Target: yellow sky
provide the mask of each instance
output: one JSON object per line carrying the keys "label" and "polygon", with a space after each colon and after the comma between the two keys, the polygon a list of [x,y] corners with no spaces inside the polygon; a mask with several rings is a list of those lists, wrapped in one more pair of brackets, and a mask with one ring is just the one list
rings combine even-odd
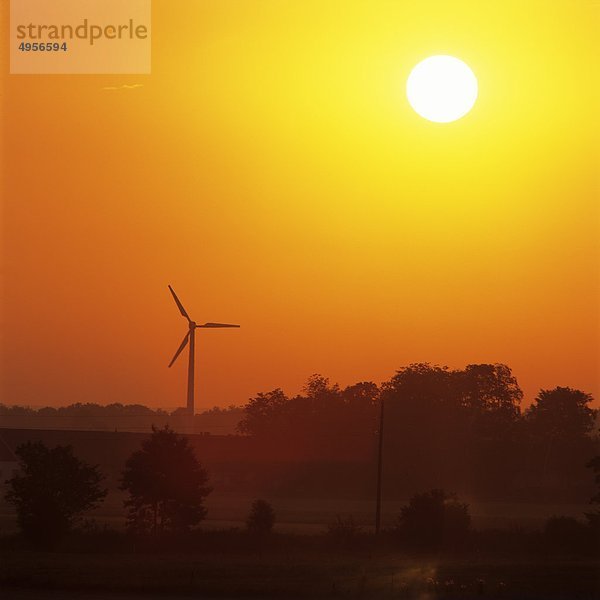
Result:
{"label": "yellow sky", "polygon": [[[2,402],[58,405],[77,401],[140,402],[169,408],[185,404],[185,360],[169,371],[166,366],[186,330],[166,287],[171,283],[195,320],[239,322],[242,329],[199,332],[199,409],[216,404],[242,403],[255,392],[281,387],[295,393],[309,374],[320,372],[343,384],[368,379],[379,382],[409,362],[428,361],[457,367],[476,362],[505,362],[511,366],[530,400],[541,386],[570,385],[599,395],[600,291],[598,140],[598,2],[584,1],[395,1],[153,0],[153,73],[148,76],[7,76],[7,56],[2,59],[3,184],[2,191]],[[409,106],[404,93],[405,80],[416,62],[434,53],[455,55],[471,66],[479,81],[479,98],[472,112],[455,123],[437,124],[421,119]],[[7,8],[3,2],[3,31],[7,32]]]}

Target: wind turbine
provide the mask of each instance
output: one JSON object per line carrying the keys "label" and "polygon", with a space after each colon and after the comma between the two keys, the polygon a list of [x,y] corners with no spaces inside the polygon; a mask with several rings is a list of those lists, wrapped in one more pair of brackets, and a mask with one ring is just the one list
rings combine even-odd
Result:
{"label": "wind turbine", "polygon": [[177,305],[182,316],[187,319],[189,328],[187,333],[168,366],[170,368],[189,342],[188,380],[187,387],[187,408],[188,412],[192,417],[194,414],[194,377],[195,355],[195,330],[198,328],[238,328],[241,326],[234,324],[214,323],[210,322],[199,325],[191,319],[171,286],[169,285],[169,289]]}

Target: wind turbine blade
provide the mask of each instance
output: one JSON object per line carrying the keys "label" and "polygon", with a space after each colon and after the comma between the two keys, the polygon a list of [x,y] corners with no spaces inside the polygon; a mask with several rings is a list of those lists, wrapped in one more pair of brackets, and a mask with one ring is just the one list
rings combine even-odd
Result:
{"label": "wind turbine blade", "polygon": [[169,289],[181,313],[189,322],[190,318],[180,301],[177,296],[172,287],[169,284]]}
{"label": "wind turbine blade", "polygon": [[239,328],[240,326],[241,325],[233,324],[217,323],[213,323],[209,322],[202,325],[197,326],[203,328]]}
{"label": "wind turbine blade", "polygon": [[188,333],[187,333],[171,361],[168,366],[170,368],[183,350],[186,346],[188,342],[190,334],[189,330]]}

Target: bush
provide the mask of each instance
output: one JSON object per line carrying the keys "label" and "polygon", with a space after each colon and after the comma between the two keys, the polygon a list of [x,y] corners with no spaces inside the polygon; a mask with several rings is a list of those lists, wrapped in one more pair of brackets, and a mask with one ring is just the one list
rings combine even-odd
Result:
{"label": "bush", "polygon": [[544,529],[544,539],[547,547],[553,550],[557,550],[568,553],[579,553],[589,550],[593,542],[593,530],[592,526],[584,523],[572,517],[560,516],[554,516],[546,521]]}
{"label": "bush", "polygon": [[335,520],[328,525],[327,535],[336,543],[345,546],[353,542],[361,532],[360,527],[356,525],[353,516],[349,516],[344,518],[339,515],[337,515]]}
{"label": "bush", "polygon": [[246,521],[246,525],[249,532],[262,535],[268,534],[271,532],[275,522],[275,513],[273,507],[266,501],[262,499],[257,499],[252,505],[251,509]]}
{"label": "bush", "polygon": [[468,505],[458,501],[456,495],[439,489],[435,489],[424,493],[415,495],[410,499],[409,504],[401,509],[401,514],[398,520],[397,531],[402,541],[413,547],[430,550],[459,547],[465,544],[470,532],[470,517]]}

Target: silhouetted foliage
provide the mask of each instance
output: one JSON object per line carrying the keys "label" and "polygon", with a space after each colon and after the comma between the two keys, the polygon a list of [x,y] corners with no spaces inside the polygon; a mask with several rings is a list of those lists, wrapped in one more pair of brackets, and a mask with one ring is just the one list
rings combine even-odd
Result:
{"label": "silhouetted foliage", "polygon": [[525,429],[529,442],[528,453],[537,458],[542,482],[546,487],[554,488],[567,485],[571,485],[585,477],[585,465],[594,451],[594,440],[592,434],[595,424],[596,411],[590,408],[592,395],[567,387],[557,387],[551,390],[541,390],[534,402],[525,413]]}
{"label": "silhouetted foliage", "polygon": [[[113,403],[106,405],[91,403],[77,403],[61,407],[45,407],[37,409],[27,407],[0,405],[0,419],[5,426],[16,428],[96,430],[147,432],[152,425],[159,427],[169,424],[174,429],[181,427],[189,430],[189,412],[180,408],[169,411],[155,409],[139,404],[129,404]],[[243,414],[243,408],[238,406],[230,406],[226,408],[215,407],[200,414],[195,415],[193,428],[197,432],[210,432],[214,434],[233,434]]]}
{"label": "silhouetted foliage", "polygon": [[151,437],[142,443],[142,448],[131,455],[127,461],[121,483],[121,489],[129,492],[129,499],[124,502],[128,510],[128,526],[133,532],[140,533],[171,531],[183,532],[198,524],[206,516],[206,510],[202,503],[211,490],[207,485],[208,475],[199,463],[187,438],[176,433],[167,427],[160,429],[154,428]]}
{"label": "silhouetted foliage", "polygon": [[263,535],[269,534],[272,530],[275,523],[275,512],[272,506],[266,501],[262,499],[258,499],[253,502],[249,515],[246,520],[246,525],[249,532],[254,534]]}
{"label": "silhouetted foliage", "polygon": [[397,523],[397,530],[401,540],[417,548],[432,550],[443,548],[457,547],[463,545],[468,537],[470,529],[470,517],[468,505],[458,501],[456,495],[439,489],[433,490],[413,496],[410,500],[408,505],[403,507]]}
{"label": "silhouetted foliage", "polygon": [[[509,368],[500,364],[469,365],[463,370],[451,370],[446,367],[419,363],[402,368],[388,381],[382,385],[381,395],[386,407],[386,425],[385,456],[394,458],[387,461],[387,472],[393,482],[408,482],[415,487],[442,485],[465,486],[474,482],[482,493],[494,493],[496,489],[506,489],[518,472],[518,456],[506,453],[507,443],[515,447],[522,393]],[[492,470],[496,475],[492,482],[488,475]]]}
{"label": "silhouetted foliage", "polygon": [[[459,490],[479,499],[542,500],[550,496],[556,501],[578,501],[593,495],[593,485],[584,464],[600,451],[600,440],[593,429],[596,412],[591,409],[589,394],[568,388],[541,391],[530,408],[521,413],[522,392],[509,367],[502,364],[471,364],[460,370],[419,362],[402,368],[379,387],[372,382],[361,382],[344,388],[319,375],[310,376],[300,395],[290,396],[280,389],[258,394],[243,408],[213,409],[195,417],[195,431],[230,431],[239,418],[237,430],[247,439],[190,440],[193,444],[207,448],[206,461],[220,457],[213,475],[219,485],[253,494],[370,496],[374,487],[379,405],[385,402],[385,431],[383,453],[383,484],[385,497],[403,498],[414,489],[442,488]],[[41,409],[56,416],[51,422],[73,428],[79,423],[124,425],[146,423],[145,433],[152,423],[189,429],[189,415],[175,411],[168,415],[138,406],[78,404],[62,409]],[[21,417],[32,423],[46,417],[29,418],[35,411],[0,406],[0,419],[9,411],[11,425]],[[117,475],[124,459],[115,450],[102,465],[106,473]],[[123,439],[123,453],[132,451]]]}
{"label": "silhouetted foliage", "polygon": [[361,532],[361,528],[356,524],[352,515],[345,518],[339,515],[337,515],[335,520],[328,525],[327,532],[329,537],[337,544],[344,546],[350,545],[357,537]]}
{"label": "silhouetted foliage", "polygon": [[[592,512],[585,513],[587,520],[597,547],[600,551],[600,507],[598,509]],[[600,455],[593,457],[593,459],[587,463],[587,467],[591,469],[594,474],[594,478],[597,488],[597,493],[592,496],[590,500],[592,504],[600,503]]]}
{"label": "silhouetted foliage", "polygon": [[544,540],[549,550],[558,551],[565,553],[584,553],[588,552],[592,549],[594,542],[594,532],[592,526],[588,523],[584,523],[572,517],[556,516],[547,520],[544,529]]}
{"label": "silhouetted foliage", "polygon": [[245,414],[239,425],[238,429],[241,433],[254,436],[260,439],[269,440],[275,445],[283,444],[306,450],[311,455],[326,458],[347,454],[350,449],[367,448],[375,425],[378,389],[375,384],[368,382],[361,383],[342,389],[335,385],[330,385],[329,380],[319,375],[313,375],[309,379],[301,395],[290,398],[280,389],[265,393],[260,393],[249,401],[245,408]]}
{"label": "silhouetted foliage", "polygon": [[245,407],[245,414],[238,426],[240,433],[259,436],[282,430],[285,426],[284,420],[287,406],[289,399],[280,388],[266,393],[259,393],[255,398],[251,399]]}
{"label": "silhouetted foliage", "polygon": [[596,485],[598,489],[596,494],[591,498],[591,503],[600,503],[600,455],[593,457],[593,459],[587,463],[587,467],[591,469],[594,474],[594,478]]}
{"label": "silhouetted foliage", "polygon": [[557,387],[551,390],[541,390],[534,402],[528,410],[526,416],[531,428],[545,435],[549,435],[558,440],[565,439],[571,441],[575,439],[586,439],[592,431],[595,425],[595,417],[596,411],[589,407],[593,399],[591,395],[584,392],[567,387]]}
{"label": "silhouetted foliage", "polygon": [[16,454],[20,460],[20,472],[8,481],[9,489],[5,498],[16,507],[18,523],[25,536],[35,544],[45,547],[52,547],[69,531],[82,513],[96,506],[106,496],[106,491],[100,485],[103,477],[96,466],[89,465],[75,457],[71,446],[59,446],[49,448],[40,442],[29,442],[16,448]]}
{"label": "silhouetted foliage", "polygon": [[[542,498],[550,490],[557,499],[571,500],[584,493],[587,485],[583,464],[599,447],[592,434],[595,412],[588,407],[591,397],[583,392],[566,388],[542,391],[530,409],[522,413],[520,407],[523,393],[509,367],[502,364],[474,364],[457,369],[417,362],[402,368],[379,387],[369,381],[342,388],[320,375],[313,375],[298,396],[288,397],[281,389],[259,394],[248,402],[238,430],[259,440],[266,447],[292,449],[305,461],[282,476],[278,490],[286,493],[328,487],[325,463],[337,464],[341,473],[343,462],[372,460],[377,438],[377,420],[379,401],[385,402],[384,487],[388,495],[402,496],[410,489],[426,489],[437,486],[465,490],[480,497]],[[372,471],[361,469],[352,480],[353,490],[364,494],[373,487]],[[339,482],[332,469],[328,488],[348,488],[348,482]],[[559,424],[568,421],[562,431]],[[317,459],[323,468],[313,464]]]}
{"label": "silhouetted foliage", "polygon": [[468,366],[462,371],[455,371],[461,386],[461,403],[468,408],[477,412],[479,416],[486,415],[493,415],[497,419],[512,421],[520,415],[520,404],[523,397],[523,393],[509,367],[502,364],[473,364]]}

